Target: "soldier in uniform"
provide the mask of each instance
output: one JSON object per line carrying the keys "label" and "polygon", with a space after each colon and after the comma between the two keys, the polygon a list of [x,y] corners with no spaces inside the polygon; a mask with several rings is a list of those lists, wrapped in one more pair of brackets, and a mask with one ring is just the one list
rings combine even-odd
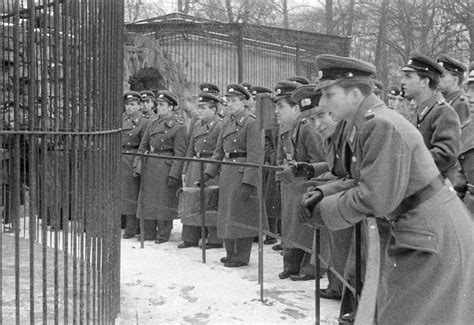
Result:
{"label": "soldier in uniform", "polygon": [[[220,90],[217,85],[210,83],[201,83],[199,86],[200,91],[203,92],[209,93],[217,97],[219,97]],[[219,101],[216,113],[220,118],[224,118],[226,115],[224,108],[221,101]]]}
{"label": "soldier in uniform", "polygon": [[[140,186],[140,178],[137,170],[133,170],[133,164],[135,157],[132,155],[122,155],[120,169],[120,181],[121,207],[121,215],[125,216],[126,222],[123,238],[128,239],[136,236],[138,229],[138,219],[136,218],[137,204]],[[149,118],[141,114],[140,109],[142,97],[138,92],[132,91],[124,93],[125,111],[123,115],[122,128],[122,151],[136,153],[139,146]]]}
{"label": "soldier in uniform", "polygon": [[470,115],[468,106],[462,86],[464,79],[464,75],[466,68],[461,62],[447,55],[443,54],[438,57],[437,61],[443,68],[443,74],[440,80],[439,87],[447,103],[453,107],[460,119],[461,127],[465,125]]}
{"label": "soldier in uniform", "polygon": [[444,178],[456,172],[457,166],[457,157],[460,147],[460,142],[461,130],[459,118],[453,108],[448,104],[445,101],[437,91],[439,80],[443,72],[442,67],[435,61],[421,54],[415,54],[410,57],[408,62],[403,69],[402,88],[407,99],[415,99],[418,105],[416,109],[416,126],[421,133],[427,147],[430,151],[437,166]]}
{"label": "soldier in uniform", "polygon": [[[220,99],[211,93],[201,92],[198,97],[199,103],[197,113],[198,119],[193,129],[186,156],[189,157],[209,159],[211,158],[216,147],[218,137],[220,133],[222,125],[222,121],[216,113]],[[201,220],[189,220],[183,216],[182,223],[183,223],[182,238],[183,242],[178,245],[178,248],[184,248],[197,246],[201,235],[201,227],[194,225]],[[185,187],[193,187],[196,182],[200,180],[200,164],[196,162],[186,162],[182,174],[186,174],[185,179]],[[206,227],[208,239],[205,245],[206,249],[217,248],[223,248],[223,240],[217,236],[217,227],[215,224]],[[218,185],[218,178],[216,177],[208,182],[207,185]]]}
{"label": "soldier in uniform", "polygon": [[148,117],[152,117],[156,112],[155,98],[155,94],[153,91],[149,90],[145,90],[140,92],[140,94],[142,98],[141,106],[140,110],[144,116]]}
{"label": "soldier in uniform", "polygon": [[[238,167],[227,165],[210,164],[205,169],[205,181],[216,176],[220,169],[219,185],[218,220],[217,227],[218,237],[223,238],[227,255],[220,260],[227,267],[239,267],[248,265],[252,246],[252,237],[257,236],[257,231],[239,227],[236,223],[258,227],[258,203],[257,188],[259,179],[257,169],[249,167]],[[245,101],[251,97],[249,92],[242,86],[238,84],[229,84],[227,90],[228,110],[230,114],[224,121],[222,127],[213,156],[213,160],[254,163],[259,163],[262,152],[259,141],[260,131],[255,116],[250,114],[244,107]]]}
{"label": "soldier in uniform", "polygon": [[389,224],[390,228],[386,237],[381,237],[382,243],[380,282],[378,287],[376,324],[466,324],[471,322],[474,316],[472,305],[474,297],[474,256],[472,250],[472,240],[474,236],[474,225],[467,211],[455,193],[445,183],[422,137],[411,124],[398,114],[388,109],[373,93],[373,86],[369,76],[376,71],[372,64],[352,58],[329,55],[321,55],[316,58],[316,63],[323,73],[322,82],[318,87],[323,91],[322,104],[327,106],[335,120],[346,120],[348,133],[347,144],[351,149],[351,174],[356,185],[344,191],[327,195],[317,189],[304,195],[301,204],[300,215],[319,228],[324,225],[333,230],[350,227],[370,215]]}
{"label": "soldier in uniform", "polygon": [[469,72],[466,84],[466,97],[468,102],[468,106],[470,111],[471,116],[474,115],[474,62],[471,62],[469,68]]}
{"label": "soldier in uniform", "polygon": [[[319,95],[311,96],[309,100],[296,102],[291,99],[292,92],[297,88],[299,84],[291,81],[284,80],[276,84],[275,91],[275,112],[280,129],[277,158],[277,165],[284,167],[283,171],[276,173],[281,181],[282,209],[282,236],[312,250],[313,234],[313,229],[305,225],[301,225],[297,220],[298,199],[306,189],[305,179],[292,177],[291,162],[320,162],[325,160],[322,138],[310,122],[310,118],[313,114],[319,100]],[[311,264],[311,254],[288,243],[283,243],[284,270],[279,275],[280,280],[288,278],[294,281],[302,281],[315,279],[314,268]],[[299,89],[314,89],[315,85],[301,85]]]}
{"label": "soldier in uniform", "polygon": [[[173,220],[177,215],[178,200],[176,194],[177,190],[182,186],[181,177],[183,162],[177,160],[148,157],[140,160],[142,165],[140,191],[138,203],[137,217],[144,220],[145,227],[144,240],[151,240],[155,239],[155,243],[160,244],[168,241],[173,227]],[[185,157],[187,148],[187,131],[184,124],[172,111],[179,105],[176,96],[168,91],[162,90],[157,93],[156,101],[157,107],[157,115],[150,119],[142,138],[138,152],[170,156]]]}

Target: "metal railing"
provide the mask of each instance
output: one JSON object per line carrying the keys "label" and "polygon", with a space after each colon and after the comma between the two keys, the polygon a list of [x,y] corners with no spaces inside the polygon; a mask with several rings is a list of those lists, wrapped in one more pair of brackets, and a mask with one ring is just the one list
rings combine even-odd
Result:
{"label": "metal railing", "polygon": [[[258,282],[260,286],[260,301],[265,304],[263,270],[264,266],[263,259],[263,235],[271,236],[280,240],[285,243],[318,257],[315,261],[315,274],[319,274],[321,264],[336,276],[349,291],[355,296],[358,303],[356,318],[356,324],[375,324],[375,309],[380,267],[380,248],[377,224],[373,217],[363,221],[364,227],[359,223],[354,228],[354,244],[356,248],[355,270],[356,274],[355,281],[355,286],[350,284],[344,276],[336,271],[320,254],[320,229],[314,228],[314,244],[312,250],[278,234],[265,229],[263,220],[264,216],[263,179],[263,169],[281,170],[280,167],[251,163],[224,161],[218,161],[210,159],[168,156],[155,154],[135,153],[125,151],[121,154],[146,157],[156,159],[177,160],[198,162],[200,166],[202,185],[204,178],[204,164],[231,165],[237,167],[249,167],[258,169],[260,182],[257,189],[259,205],[259,226],[257,227],[235,222],[232,225],[245,229],[258,231],[259,240],[258,245]],[[206,236],[205,230],[206,216],[204,208],[205,196],[204,186],[200,186],[201,226],[201,239],[203,243]],[[320,298],[319,294],[320,280],[316,275],[315,284],[315,323],[320,324]],[[366,273],[362,290],[361,249],[366,249]],[[366,247],[361,247],[361,228],[365,230]],[[201,245],[202,255],[202,262],[206,264],[206,250],[205,245]],[[141,223],[141,248],[144,248],[144,232],[143,223]]]}

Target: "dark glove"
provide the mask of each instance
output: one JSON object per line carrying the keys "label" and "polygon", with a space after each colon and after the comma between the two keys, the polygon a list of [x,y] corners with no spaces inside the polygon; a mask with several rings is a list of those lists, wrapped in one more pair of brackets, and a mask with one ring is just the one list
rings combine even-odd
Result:
{"label": "dark glove", "polygon": [[140,177],[141,175],[142,165],[142,161],[141,157],[135,157],[133,164],[132,170],[133,176],[134,177]]}
{"label": "dark glove", "polygon": [[240,193],[240,197],[242,201],[249,201],[252,196],[254,191],[254,187],[251,185],[244,183],[243,183],[241,187]]}
{"label": "dark glove", "polygon": [[175,177],[168,176],[167,183],[167,187],[169,188],[176,189],[180,187],[180,183],[178,179],[174,178]]}
{"label": "dark glove", "polygon": [[[208,174],[204,174],[202,186],[204,187],[206,186],[206,182],[211,178]],[[201,181],[198,181],[194,183],[194,186],[197,187],[201,187]]]}
{"label": "dark glove", "polygon": [[313,214],[314,208],[323,198],[323,194],[319,189],[314,191],[305,193],[303,195],[298,208],[298,219],[300,223],[307,223],[311,219]]}
{"label": "dark glove", "polygon": [[287,184],[292,182],[294,179],[294,175],[291,167],[286,167],[281,171],[277,171],[276,174],[276,178],[282,182]]}
{"label": "dark glove", "polygon": [[291,167],[295,177],[304,177],[308,179],[310,179],[314,177],[314,170],[312,165],[308,163],[304,162],[295,162],[297,163],[293,163]]}

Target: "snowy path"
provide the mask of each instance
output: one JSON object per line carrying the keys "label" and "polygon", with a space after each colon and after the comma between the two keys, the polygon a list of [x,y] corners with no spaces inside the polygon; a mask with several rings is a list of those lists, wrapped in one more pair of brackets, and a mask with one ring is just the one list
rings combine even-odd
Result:
{"label": "snowy path", "polygon": [[[117,324],[226,324],[233,323],[256,324],[314,324],[315,317],[314,302],[314,281],[300,282],[278,279],[278,273],[282,271],[282,258],[279,252],[272,251],[270,246],[264,246],[264,292],[265,305],[259,300],[258,269],[258,244],[253,245],[250,265],[242,268],[225,268],[219,260],[225,253],[224,249],[207,250],[207,264],[201,263],[201,249],[195,247],[179,250],[176,245],[180,242],[181,226],[180,220],[175,220],[171,241],[160,245],[145,241],[145,248],[140,250],[140,243],[134,239],[122,240],[121,252],[121,312]],[[321,320],[323,324],[336,324],[339,310],[339,301],[321,299]],[[327,287],[327,279],[322,279],[321,288]]]}

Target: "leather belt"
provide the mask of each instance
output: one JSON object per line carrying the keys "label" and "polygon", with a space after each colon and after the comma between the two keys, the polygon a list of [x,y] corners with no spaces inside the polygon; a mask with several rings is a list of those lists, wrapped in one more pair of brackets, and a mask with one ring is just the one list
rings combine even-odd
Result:
{"label": "leather belt", "polygon": [[401,204],[391,213],[388,215],[395,217],[396,222],[397,217],[415,208],[438,192],[445,184],[444,178],[440,175],[439,175],[431,181],[428,185],[402,200]]}
{"label": "leather belt", "polygon": [[195,157],[200,158],[208,158],[213,156],[213,153],[209,152],[197,152]]}
{"label": "leather belt", "polygon": [[138,150],[139,146],[124,145],[123,144],[122,149],[127,150]]}
{"label": "leather belt", "polygon": [[473,195],[474,195],[474,185],[468,183],[466,184],[467,192],[468,192]]}
{"label": "leather belt", "polygon": [[150,152],[153,153],[158,153],[156,154],[165,153],[172,153],[170,154],[174,155],[174,149],[165,149],[161,150],[156,148],[151,148]]}
{"label": "leather belt", "polygon": [[238,158],[247,157],[247,153],[245,152],[225,152],[225,158],[227,159]]}

